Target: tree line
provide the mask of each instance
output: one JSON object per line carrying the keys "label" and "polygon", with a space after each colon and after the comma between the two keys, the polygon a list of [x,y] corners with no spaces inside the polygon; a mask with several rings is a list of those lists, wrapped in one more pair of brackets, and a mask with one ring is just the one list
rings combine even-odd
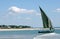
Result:
{"label": "tree line", "polygon": [[22,26],[24,25],[0,25],[0,29],[13,29],[11,28],[15,29],[24,28],[31,28],[31,26],[26,26],[28,25]]}

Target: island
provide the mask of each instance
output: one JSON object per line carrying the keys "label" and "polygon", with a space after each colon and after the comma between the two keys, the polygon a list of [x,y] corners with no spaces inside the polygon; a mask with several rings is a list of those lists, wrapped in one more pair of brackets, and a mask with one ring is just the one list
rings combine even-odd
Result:
{"label": "island", "polygon": [[0,29],[16,29],[27,28],[31,28],[31,26],[24,25],[26,26],[22,25],[0,25]]}

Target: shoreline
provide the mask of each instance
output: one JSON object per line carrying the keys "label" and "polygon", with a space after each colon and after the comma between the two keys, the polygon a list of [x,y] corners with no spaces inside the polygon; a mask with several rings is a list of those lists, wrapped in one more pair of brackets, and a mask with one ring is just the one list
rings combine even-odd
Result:
{"label": "shoreline", "polygon": [[[0,31],[12,31],[23,30],[49,30],[49,28],[23,28],[19,29],[21,28],[15,29],[14,29],[10,28],[12,29],[0,29]],[[60,29],[60,28],[54,28],[56,29]]]}
{"label": "shoreline", "polygon": [[21,29],[0,29],[0,31],[12,31],[23,30],[50,30],[48,28],[44,29],[45,28],[23,28]]}

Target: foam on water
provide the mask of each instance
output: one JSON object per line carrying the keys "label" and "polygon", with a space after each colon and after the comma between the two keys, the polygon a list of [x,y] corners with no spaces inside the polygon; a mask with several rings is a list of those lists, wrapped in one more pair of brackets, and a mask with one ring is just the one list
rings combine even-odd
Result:
{"label": "foam on water", "polygon": [[47,34],[39,35],[33,38],[36,39],[60,39],[60,34],[54,33],[49,33]]}

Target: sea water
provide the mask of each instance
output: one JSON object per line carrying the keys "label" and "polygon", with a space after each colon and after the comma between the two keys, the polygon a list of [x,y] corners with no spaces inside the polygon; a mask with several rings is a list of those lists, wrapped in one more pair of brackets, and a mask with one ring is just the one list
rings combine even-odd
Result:
{"label": "sea water", "polygon": [[26,30],[28,31],[0,31],[0,39],[60,39],[60,29],[55,29],[55,32],[51,33],[37,33],[37,30],[32,31]]}

